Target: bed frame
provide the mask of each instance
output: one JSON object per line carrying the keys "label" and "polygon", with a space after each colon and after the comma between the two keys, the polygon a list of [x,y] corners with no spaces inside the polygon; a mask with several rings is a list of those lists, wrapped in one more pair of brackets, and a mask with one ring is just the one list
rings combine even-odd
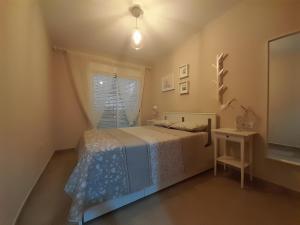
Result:
{"label": "bed frame", "polygon": [[[174,180],[167,184],[162,186],[157,186],[153,185],[144,189],[143,190],[126,195],[119,198],[107,201],[89,208],[85,211],[82,217],[82,221],[78,225],[83,225],[84,223],[94,219],[107,213],[129,204],[157,192],[161,190],[177,183],[200,173],[213,168],[213,148],[209,141],[205,148],[201,152],[201,159],[198,163],[201,165],[201,169],[195,173],[191,174],[187,174],[185,177],[180,177],[176,180]],[[176,122],[183,121],[190,121],[202,123],[208,123],[208,128],[209,136],[210,138],[211,129],[215,129],[217,125],[215,113],[198,113],[176,112],[165,112],[162,116],[166,119]]]}
{"label": "bed frame", "polygon": [[211,130],[217,128],[216,114],[214,113],[194,113],[174,112],[164,112],[162,116],[164,117],[162,118],[173,122],[185,122],[183,121],[197,122],[201,124],[203,124],[207,123],[207,124],[208,130],[207,128],[208,134],[208,141],[205,147],[211,146],[212,138]]}

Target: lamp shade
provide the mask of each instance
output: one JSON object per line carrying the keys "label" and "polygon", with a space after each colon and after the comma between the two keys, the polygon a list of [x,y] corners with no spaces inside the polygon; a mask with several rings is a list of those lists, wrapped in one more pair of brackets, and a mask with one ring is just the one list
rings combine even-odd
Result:
{"label": "lamp shade", "polygon": [[135,49],[136,50],[138,50],[142,48],[143,46],[143,36],[140,30],[138,29],[134,29],[134,30],[131,37],[131,47]]}

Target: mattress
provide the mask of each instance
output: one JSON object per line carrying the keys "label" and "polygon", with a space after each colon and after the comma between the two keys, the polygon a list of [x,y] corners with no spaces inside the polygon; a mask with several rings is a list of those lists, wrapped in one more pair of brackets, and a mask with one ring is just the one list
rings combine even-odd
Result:
{"label": "mattress", "polygon": [[86,209],[103,202],[119,198],[128,194],[137,192],[151,186],[157,187],[164,186],[168,183],[178,180],[178,177],[183,177],[187,174],[193,174],[199,171],[199,161],[196,160],[207,142],[209,135],[205,132],[200,132],[194,133],[160,127],[150,126],[144,126],[142,127],[135,127],[114,129],[90,130],[85,132],[79,148],[79,160],[65,187],[65,191],[72,197],[73,201],[70,211],[69,221],[74,222],[80,222]]}

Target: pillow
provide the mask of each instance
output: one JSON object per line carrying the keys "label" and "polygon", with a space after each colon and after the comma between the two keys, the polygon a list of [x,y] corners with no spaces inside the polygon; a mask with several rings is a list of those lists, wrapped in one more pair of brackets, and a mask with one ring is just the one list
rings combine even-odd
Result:
{"label": "pillow", "polygon": [[155,126],[167,127],[168,128],[173,124],[175,123],[167,120],[154,120],[153,123]]}
{"label": "pillow", "polygon": [[193,132],[202,131],[206,131],[207,129],[207,124],[203,124],[195,122],[178,122],[176,123],[171,125],[170,127],[174,129],[186,131]]}

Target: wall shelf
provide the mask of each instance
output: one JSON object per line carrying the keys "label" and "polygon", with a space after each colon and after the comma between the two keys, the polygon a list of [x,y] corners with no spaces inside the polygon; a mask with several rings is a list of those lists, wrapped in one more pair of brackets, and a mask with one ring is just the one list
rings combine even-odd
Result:
{"label": "wall shelf", "polygon": [[[242,167],[241,160],[237,158],[230,156],[221,156],[217,158],[217,161],[223,163],[230,165],[237,168],[241,168]],[[247,168],[249,165],[248,161],[247,163],[246,161],[243,166],[245,167],[243,168]]]}
{"label": "wall shelf", "polygon": [[218,102],[221,104],[223,104],[223,95],[227,89],[227,86],[224,85],[223,79],[225,75],[226,75],[228,71],[223,68],[223,63],[227,55],[223,53],[216,55],[216,64],[212,64],[212,65],[216,70],[216,80],[213,80],[213,81],[217,86],[217,92]]}

